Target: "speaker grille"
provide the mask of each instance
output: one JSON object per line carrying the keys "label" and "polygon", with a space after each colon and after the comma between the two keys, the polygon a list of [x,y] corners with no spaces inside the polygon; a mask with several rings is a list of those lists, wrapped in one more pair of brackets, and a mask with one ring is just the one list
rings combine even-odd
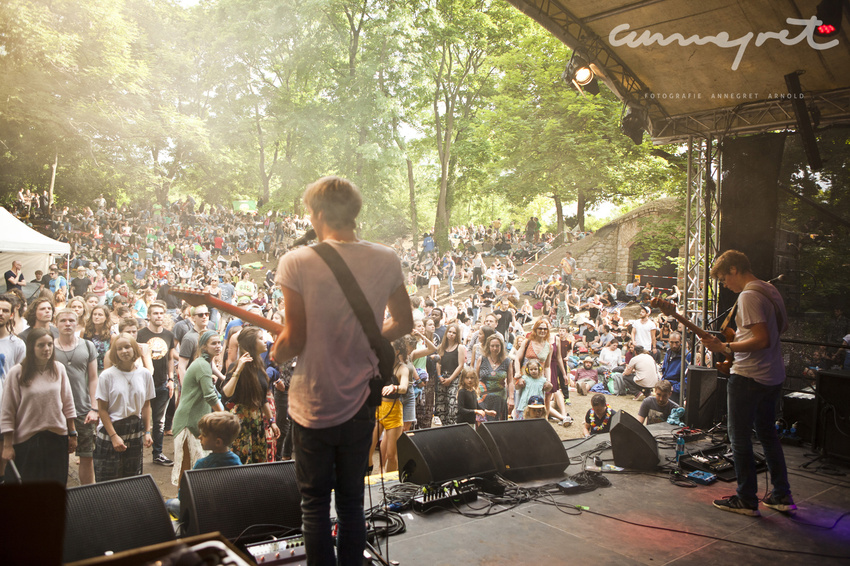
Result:
{"label": "speaker grille", "polygon": [[687,403],[685,408],[684,421],[688,426],[705,430],[709,429],[713,426],[719,407],[725,407],[725,399],[721,399],[723,391],[719,386],[718,373],[715,369],[690,365],[688,369],[687,396]]}
{"label": "speaker grille", "polygon": [[401,480],[421,485],[463,478],[490,476],[496,473],[496,467],[485,444],[469,424],[459,424],[410,432],[401,436],[397,443]]}
{"label": "speaker grille", "polygon": [[560,476],[569,465],[569,458],[558,435],[550,424],[544,419],[531,419],[527,420],[496,421],[485,423],[476,430],[490,451],[498,473],[515,482],[529,481]]}
{"label": "speaker grille", "polygon": [[67,506],[64,543],[63,562],[76,561],[103,555],[108,551],[118,552],[174,540],[175,534],[160,491],[150,474],[67,489],[66,498]]}
{"label": "speaker grille", "polygon": [[181,495],[181,518],[185,518],[184,531],[188,536],[218,531],[231,541],[242,535],[241,540],[248,542],[265,537],[270,534],[278,535],[301,530],[301,500],[296,481],[294,461],[288,461],[186,471]]}
{"label": "speaker grille", "polygon": [[814,448],[820,451],[824,456],[836,458],[846,461],[850,461],[850,437],[848,433],[850,429],[850,411],[846,402],[850,397],[850,371],[830,371],[820,370],[817,375],[817,395]]}

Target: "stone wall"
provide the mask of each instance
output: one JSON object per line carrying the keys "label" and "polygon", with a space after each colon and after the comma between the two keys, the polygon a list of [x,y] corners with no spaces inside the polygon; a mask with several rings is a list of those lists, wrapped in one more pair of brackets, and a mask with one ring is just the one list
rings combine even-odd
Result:
{"label": "stone wall", "polygon": [[619,285],[625,285],[633,278],[631,249],[641,229],[641,220],[647,217],[667,217],[680,214],[677,208],[678,201],[674,198],[665,198],[648,203],[620,217],[596,231],[593,235],[567,248],[572,250],[577,263],[578,272],[574,277],[574,281],[581,282],[592,276],[604,282],[612,282]]}

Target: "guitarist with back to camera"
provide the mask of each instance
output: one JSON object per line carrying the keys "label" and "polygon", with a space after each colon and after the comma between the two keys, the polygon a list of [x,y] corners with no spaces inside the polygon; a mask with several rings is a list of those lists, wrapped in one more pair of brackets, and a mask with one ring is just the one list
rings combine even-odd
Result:
{"label": "guitarist with back to camera", "polygon": [[745,254],[736,250],[728,250],[717,258],[709,274],[731,291],[738,293],[736,321],[737,328],[734,342],[724,342],[713,336],[701,337],[703,344],[710,350],[734,358],[728,382],[728,428],[738,485],[736,494],[713,502],[714,506],[723,510],[750,516],[759,516],[758,483],[751,436],[753,428],[762,444],[773,490],[761,501],[766,507],[792,515],[796,508],[791,495],[784,455],[775,425],[775,410],[786,375],[779,336],[787,329],[787,317],[783,299],[773,285],[759,279],[752,273],[749,260]]}

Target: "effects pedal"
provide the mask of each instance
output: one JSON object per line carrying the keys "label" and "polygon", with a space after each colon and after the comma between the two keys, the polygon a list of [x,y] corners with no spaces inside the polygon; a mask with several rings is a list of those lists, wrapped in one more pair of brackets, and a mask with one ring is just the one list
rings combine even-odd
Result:
{"label": "effects pedal", "polygon": [[685,443],[689,443],[701,440],[705,438],[705,434],[702,430],[685,427],[686,428],[682,428],[678,435],[684,438]]}
{"label": "effects pedal", "polygon": [[246,545],[246,550],[258,565],[281,565],[285,564],[306,565],[306,553],[303,535],[295,535],[277,539],[272,541],[264,541]]}
{"label": "effects pedal", "polygon": [[696,483],[703,485],[709,485],[717,480],[717,476],[711,473],[697,470],[691,472],[686,476]]}
{"label": "effects pedal", "polygon": [[567,479],[558,483],[558,488],[562,493],[567,494],[572,494],[583,493],[585,490],[584,486],[581,485],[576,482],[569,479]]}
{"label": "effects pedal", "polygon": [[439,486],[423,486],[420,493],[415,496],[412,500],[412,507],[415,512],[426,513],[436,508],[453,508],[477,500],[478,488],[470,481],[455,481],[450,484]]}

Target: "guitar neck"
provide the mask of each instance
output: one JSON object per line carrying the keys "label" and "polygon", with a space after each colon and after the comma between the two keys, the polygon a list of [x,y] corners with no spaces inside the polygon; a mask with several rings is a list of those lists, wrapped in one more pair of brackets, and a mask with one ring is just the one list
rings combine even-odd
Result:
{"label": "guitar neck", "polygon": [[252,311],[246,310],[204,292],[173,289],[170,292],[186,301],[186,302],[195,306],[203,304],[227,313],[243,321],[264,329],[275,335],[280,334],[283,329],[283,326]]}
{"label": "guitar neck", "polygon": [[686,328],[694,333],[701,339],[703,339],[709,336],[709,333],[693,323],[685,317],[677,312],[672,313],[672,315],[675,319],[683,324]]}

